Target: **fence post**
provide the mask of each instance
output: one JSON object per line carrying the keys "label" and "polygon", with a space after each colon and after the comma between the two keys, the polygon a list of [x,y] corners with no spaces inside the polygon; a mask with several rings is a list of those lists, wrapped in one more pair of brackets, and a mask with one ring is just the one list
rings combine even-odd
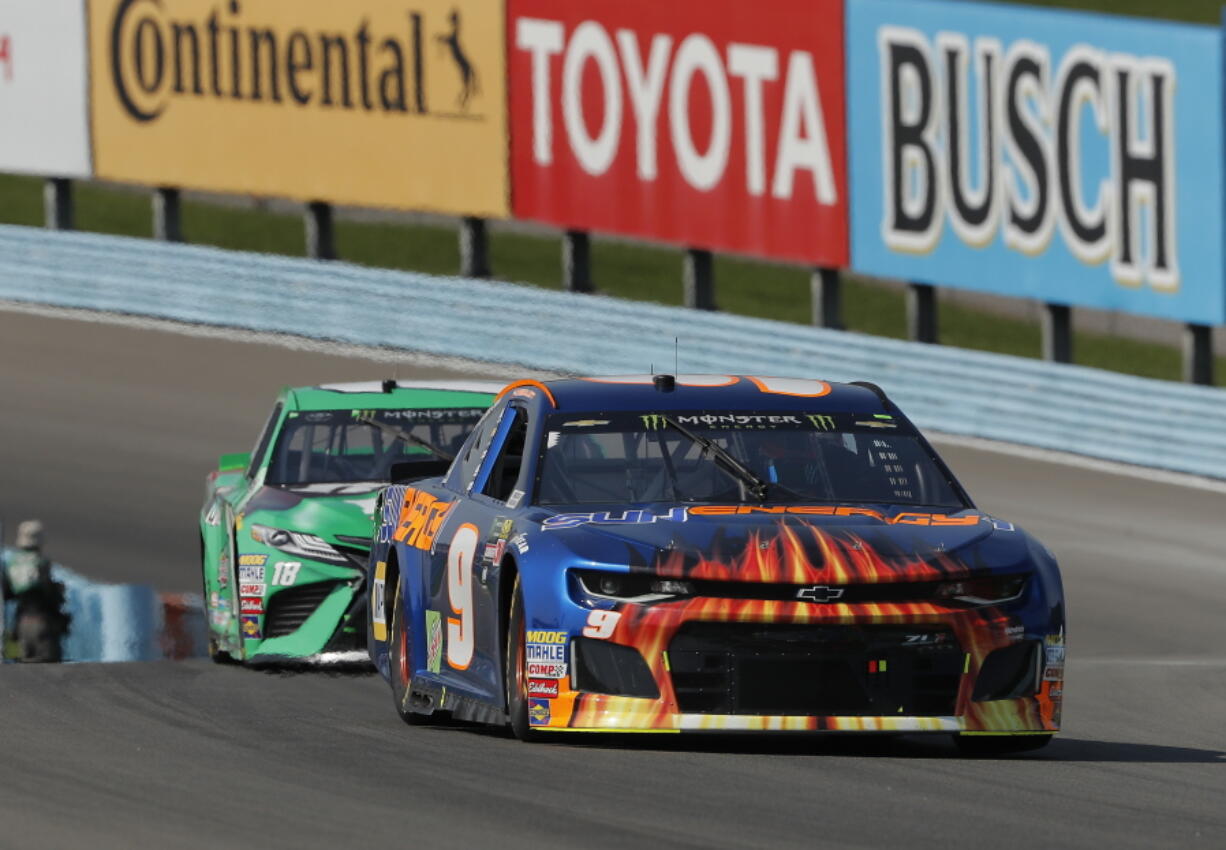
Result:
{"label": "fence post", "polygon": [[183,238],[181,222],[181,194],[179,189],[170,187],[158,187],[154,192],[152,201],[153,213],[153,235],[155,239],[171,242],[182,242]]}
{"label": "fence post", "polygon": [[1210,326],[1190,323],[1185,326],[1183,338],[1183,378],[1185,382],[1204,385],[1213,385],[1215,368],[1213,345],[1213,330]]}
{"label": "fence post", "polygon": [[842,296],[839,270],[835,268],[816,267],[811,274],[811,294],[812,324],[819,327],[837,330],[844,329],[842,314]]}
{"label": "fence post", "polygon": [[463,217],[460,222],[459,235],[460,259],[460,275],[465,277],[480,278],[488,278],[491,273],[488,251],[488,240],[485,220],[477,217]]}
{"label": "fence post", "polygon": [[324,202],[315,201],[308,204],[305,219],[306,253],[309,258],[320,260],[332,260],[337,259],[335,244],[332,207]]}
{"label": "fence post", "polygon": [[74,230],[74,210],[72,192],[72,181],[66,178],[48,178],[44,184],[44,201],[45,227],[54,230]]}
{"label": "fence post", "polygon": [[590,260],[590,240],[588,232],[575,230],[566,230],[563,236],[562,247],[563,286],[567,291],[589,293],[594,291],[591,275]]}
{"label": "fence post", "polygon": [[1047,361],[1059,363],[1073,363],[1073,332],[1071,307],[1067,305],[1048,303],[1044,303],[1041,318],[1041,338],[1042,358]]}
{"label": "fence post", "polygon": [[925,343],[936,344],[939,340],[938,306],[936,288],[929,284],[914,282],[908,284],[906,299],[907,331],[909,340]]}
{"label": "fence post", "polygon": [[691,248],[686,251],[683,268],[684,305],[690,308],[713,311],[717,309],[715,302],[714,283],[713,256],[709,250]]}

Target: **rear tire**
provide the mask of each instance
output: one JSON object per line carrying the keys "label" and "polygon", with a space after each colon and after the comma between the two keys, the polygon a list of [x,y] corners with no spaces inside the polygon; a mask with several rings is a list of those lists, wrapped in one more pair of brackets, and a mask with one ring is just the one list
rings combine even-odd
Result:
{"label": "rear tire", "polygon": [[1034,751],[1047,746],[1053,738],[1052,734],[1040,735],[953,735],[954,742],[962,754],[968,756],[999,756]]}
{"label": "rear tire", "polygon": [[504,654],[504,677],[509,725],[515,737],[524,742],[539,740],[540,734],[530,725],[526,670],[526,640],[523,596],[519,576],[516,575],[512,592]]}
{"label": "rear tire", "polygon": [[210,630],[207,649],[209,658],[213,663],[223,665],[231,665],[237,663],[234,659],[228,652],[218,649],[215,640]]}
{"label": "rear tire", "polygon": [[430,716],[415,712],[409,707],[412,691],[412,634],[404,614],[403,583],[398,577],[395,591],[390,626],[389,661],[389,678],[395,706],[398,714],[404,722],[410,725],[422,725],[430,722]]}

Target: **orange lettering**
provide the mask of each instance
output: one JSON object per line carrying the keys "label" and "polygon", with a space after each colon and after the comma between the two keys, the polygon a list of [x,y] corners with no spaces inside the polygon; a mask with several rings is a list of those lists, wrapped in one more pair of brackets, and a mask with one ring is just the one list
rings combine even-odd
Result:
{"label": "orange lettering", "polygon": [[839,507],[836,511],[836,515],[841,516],[866,516],[882,520],[883,518],[880,513],[870,509],[853,507]]}
{"label": "orange lettering", "polygon": [[978,524],[981,518],[977,515],[969,515],[965,517],[952,517],[944,515],[934,515],[932,524],[935,526],[970,526]]}

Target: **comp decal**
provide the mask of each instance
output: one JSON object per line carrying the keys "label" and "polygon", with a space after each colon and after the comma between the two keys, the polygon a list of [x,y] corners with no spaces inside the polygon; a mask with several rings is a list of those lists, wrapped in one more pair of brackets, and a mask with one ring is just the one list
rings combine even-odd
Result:
{"label": "comp decal", "polygon": [[569,635],[566,631],[552,630],[528,630],[525,635],[525,658],[529,678],[557,680],[566,676],[568,672],[567,659],[567,651]]}

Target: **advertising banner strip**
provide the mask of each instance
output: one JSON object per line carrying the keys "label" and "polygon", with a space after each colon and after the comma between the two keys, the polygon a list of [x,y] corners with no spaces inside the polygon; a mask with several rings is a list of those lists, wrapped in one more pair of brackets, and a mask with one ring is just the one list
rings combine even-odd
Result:
{"label": "advertising banner strip", "polygon": [[95,164],[99,177],[150,184],[366,206],[502,217],[510,213],[506,157],[505,28],[503,3],[498,0],[197,0],[89,0]]}
{"label": "advertising banner strip", "polygon": [[1205,324],[1226,322],[1223,237],[1222,41],[1218,29],[1140,19],[943,0],[847,0],[847,22],[852,202],[852,266],[861,272],[935,284]]}
{"label": "advertising banner strip", "polygon": [[508,51],[510,86],[512,180],[515,216],[565,227],[644,237],[686,245],[824,265],[843,265],[848,258],[842,0],[711,0],[699,5],[655,0],[588,0],[563,4],[553,0],[508,0]]}
{"label": "advertising banner strip", "polygon": [[89,177],[91,172],[87,98],[88,94],[84,0],[3,0],[0,9],[0,171],[60,177]]}

